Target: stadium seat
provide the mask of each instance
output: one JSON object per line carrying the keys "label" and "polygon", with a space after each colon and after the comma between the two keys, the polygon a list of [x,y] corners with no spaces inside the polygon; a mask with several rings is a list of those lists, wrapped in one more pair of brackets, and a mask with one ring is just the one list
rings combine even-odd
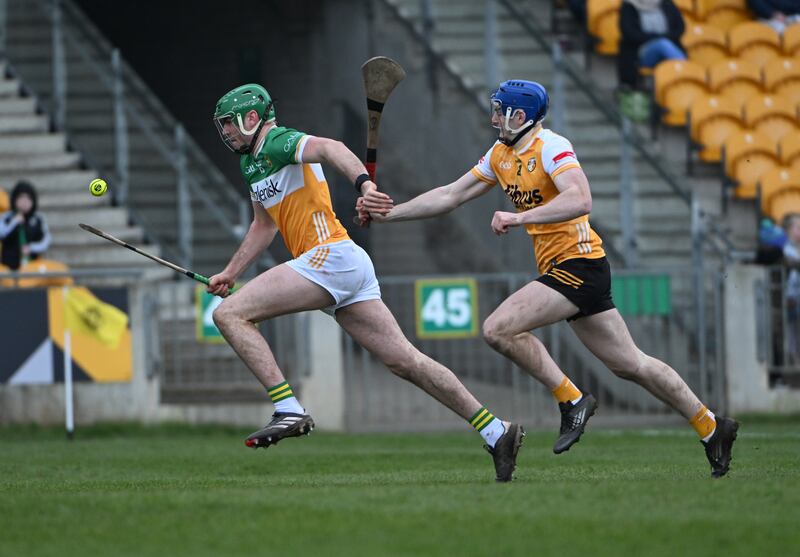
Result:
{"label": "stadium seat", "polygon": [[774,58],[781,56],[781,42],[780,35],[771,27],[762,23],[750,21],[740,24],[728,31],[728,49],[731,56],[747,60],[761,67]]}
{"label": "stadium seat", "polygon": [[771,93],[778,94],[790,99],[796,104],[800,101],[800,59],[796,58],[776,58],[767,63],[763,70],[765,88]]}
{"label": "stadium seat", "polygon": [[777,146],[769,137],[749,129],[732,133],[724,142],[724,155],[725,173],[736,185],[734,192],[737,198],[750,199],[755,198],[758,179],[769,170],[781,166]]}
{"label": "stadium seat", "polygon": [[619,30],[619,13],[621,5],[621,0],[588,0],[587,5],[587,25],[589,33],[599,41],[595,45],[595,50],[598,54],[607,55],[616,55],[619,50],[620,31]]}
{"label": "stadium seat", "polygon": [[718,28],[724,31],[728,30],[740,23],[752,20],[752,16],[747,8],[746,0],[697,0],[701,5],[699,11],[702,18],[707,24]]}
{"label": "stadium seat", "polygon": [[686,124],[686,112],[694,99],[708,92],[706,81],[706,69],[702,66],[690,61],[667,60],[662,62],[655,68],[654,75],[655,94],[657,103],[668,111],[662,117],[663,123],[670,126],[682,126]]}
{"label": "stadium seat", "polygon": [[757,66],[748,61],[735,59],[726,59],[713,64],[709,69],[709,87],[712,92],[734,99],[740,104],[752,96],[762,92],[761,72]]}
{"label": "stadium seat", "polygon": [[787,213],[794,212],[800,212],[800,172],[784,167],[778,167],[764,174],[759,181],[762,213],[777,222],[781,222]]}
{"label": "stadium seat", "polygon": [[[13,279],[9,278],[0,278],[0,287],[13,287],[14,283]],[[0,274],[12,272],[10,268],[4,265],[0,264]]]}
{"label": "stadium seat", "polygon": [[796,56],[800,55],[800,23],[797,23],[786,28],[782,37],[782,43],[783,51],[786,56]]}
{"label": "stadium seat", "polygon": [[709,67],[719,61],[727,58],[727,45],[724,32],[716,27],[699,24],[691,25],[687,25],[684,33],[681,39],[681,43],[686,50],[690,60],[706,67]]}
{"label": "stadium seat", "polygon": [[0,188],[0,213],[8,211],[10,208],[10,202],[8,194],[4,189]]}
{"label": "stadium seat", "polygon": [[779,144],[782,164],[785,166],[791,167],[793,170],[800,171],[800,130],[796,130],[787,134],[782,137]]}
{"label": "stadium seat", "polygon": [[778,95],[763,94],[750,97],[744,105],[744,119],[748,128],[755,130],[771,138],[776,145],[785,134],[798,129],[799,125],[797,118],[797,113],[794,105],[790,100]]}
{"label": "stadium seat", "polygon": [[[57,261],[42,259],[38,259],[21,266],[17,271],[21,273],[35,273],[64,272],[69,271],[68,265]],[[22,288],[60,286],[71,285],[75,283],[71,277],[52,277],[42,276],[42,277],[20,278],[17,285]]]}
{"label": "stadium seat", "polygon": [[721,148],[724,142],[731,134],[744,129],[744,124],[741,118],[741,111],[735,102],[727,97],[716,95],[701,95],[690,105],[690,132],[692,140],[700,146],[699,158],[706,162],[719,162],[721,158]]}

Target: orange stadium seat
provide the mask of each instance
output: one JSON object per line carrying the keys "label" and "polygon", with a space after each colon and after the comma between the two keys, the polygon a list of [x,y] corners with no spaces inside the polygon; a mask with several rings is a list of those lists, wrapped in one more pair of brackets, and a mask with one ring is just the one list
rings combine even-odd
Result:
{"label": "orange stadium seat", "polygon": [[724,142],[724,154],[725,172],[728,177],[736,183],[735,194],[738,198],[752,199],[756,197],[756,189],[759,178],[768,171],[781,165],[776,144],[769,137],[749,129],[732,133]]}
{"label": "orange stadium seat", "polygon": [[779,144],[782,164],[785,166],[791,167],[793,170],[800,171],[800,130],[796,130],[787,134],[782,137]]}
{"label": "orange stadium seat", "polygon": [[8,194],[4,189],[0,188],[0,212],[7,212],[10,208],[10,202]]}
{"label": "orange stadium seat", "polygon": [[681,13],[684,19],[687,24],[686,19],[690,18],[694,20],[698,19],[697,13],[696,2],[695,0],[675,0],[674,3]]}
{"label": "orange stadium seat", "polygon": [[800,172],[784,167],[778,167],[764,174],[759,181],[762,213],[771,218],[776,222],[781,222],[786,215],[791,212],[800,212]]}
{"label": "orange stadium seat", "polygon": [[748,98],[762,92],[761,73],[758,67],[752,63],[744,60],[732,59],[726,59],[713,64],[709,69],[709,87],[714,93],[723,95],[734,99],[740,104]]}
{"label": "orange stadium seat", "polygon": [[668,111],[661,117],[664,124],[672,126],[682,126],[686,124],[686,112],[694,99],[708,92],[706,81],[706,69],[702,66],[690,61],[667,60],[662,62],[655,68],[654,75],[655,94],[657,103]]}
{"label": "orange stadium seat", "polygon": [[800,58],[776,58],[767,63],[763,69],[764,83],[765,87],[769,92],[781,95],[792,100],[795,104],[800,103]]}
{"label": "orange stadium seat", "polygon": [[731,134],[744,129],[744,124],[741,118],[741,111],[735,102],[727,97],[716,95],[704,95],[697,98],[690,106],[690,132],[692,140],[701,147],[699,154],[701,160],[708,162],[719,162],[721,158],[721,148],[724,142]]}
{"label": "orange stadium seat", "polygon": [[621,0],[588,0],[587,5],[587,27],[590,34],[600,41],[595,44],[595,50],[598,54],[609,55],[616,55],[619,50],[620,31],[619,30],[619,13],[621,5]]}
{"label": "orange stadium seat", "polygon": [[783,51],[786,56],[796,56],[800,55],[800,23],[797,23],[790,26],[785,29],[782,38],[782,43]]}
{"label": "orange stadium seat", "polygon": [[[21,266],[17,271],[21,273],[36,273],[59,272],[65,272],[70,270],[66,264],[56,261],[44,259],[38,259]],[[52,277],[42,276],[42,277],[20,278],[17,285],[22,288],[39,287],[72,285],[74,282],[71,277]]]}
{"label": "orange stadium seat", "polygon": [[794,105],[790,100],[778,95],[757,95],[747,100],[744,106],[744,119],[748,128],[758,131],[771,138],[775,144],[786,134],[797,129],[800,125],[797,119],[797,113]]}
{"label": "orange stadium seat", "polygon": [[709,68],[714,63],[727,58],[727,45],[724,32],[717,28],[712,26],[697,24],[689,26],[687,23],[685,31],[681,39],[681,43],[686,50],[690,60]]}
{"label": "orange stadium seat", "polygon": [[[0,278],[0,287],[13,287],[14,283],[13,279],[9,278]],[[4,265],[0,264],[0,274],[12,272],[10,268]]]}
{"label": "orange stadium seat", "polygon": [[728,50],[731,55],[750,61],[761,67],[774,58],[781,56],[781,39],[779,34],[771,27],[763,23],[750,21],[740,24],[728,31]]}
{"label": "orange stadium seat", "polygon": [[747,8],[746,0],[697,0],[701,5],[699,11],[703,18],[706,24],[714,26],[722,30],[728,30],[740,23],[752,20],[752,16]]}

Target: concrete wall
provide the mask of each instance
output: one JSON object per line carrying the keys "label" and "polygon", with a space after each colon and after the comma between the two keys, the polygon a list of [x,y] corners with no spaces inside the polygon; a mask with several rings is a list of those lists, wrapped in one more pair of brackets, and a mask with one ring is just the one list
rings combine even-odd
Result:
{"label": "concrete wall", "polygon": [[769,386],[766,361],[759,361],[758,336],[757,326],[764,321],[758,315],[766,309],[757,305],[757,288],[763,288],[767,283],[766,268],[748,265],[733,265],[729,270],[725,285],[724,303],[726,320],[725,327],[728,408],[732,415],[750,412],[791,413],[800,412],[800,391],[785,388],[775,389]]}

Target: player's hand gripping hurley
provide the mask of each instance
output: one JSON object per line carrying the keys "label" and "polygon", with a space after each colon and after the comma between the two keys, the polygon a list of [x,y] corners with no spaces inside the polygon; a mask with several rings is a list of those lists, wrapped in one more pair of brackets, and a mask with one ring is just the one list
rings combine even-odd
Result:
{"label": "player's hand gripping hurley", "polygon": [[[362,74],[366,96],[368,115],[367,144],[365,166],[371,179],[375,180],[377,165],[377,150],[379,139],[379,128],[383,108],[388,98],[397,85],[405,78],[406,73],[400,65],[390,58],[379,56],[367,60],[362,66]],[[382,214],[386,214],[392,207],[392,202],[385,194],[372,190],[358,200],[359,222],[362,226],[368,226],[370,218],[368,214],[370,211]]]}
{"label": "player's hand gripping hurley", "polygon": [[[119,239],[96,228],[86,224],[80,223],[79,226],[83,229],[98,236],[137,253],[154,261],[173,270],[189,277],[208,286],[209,284],[209,278],[181,267],[175,264],[156,256],[146,252]],[[228,290],[229,294],[235,292],[235,287]]]}

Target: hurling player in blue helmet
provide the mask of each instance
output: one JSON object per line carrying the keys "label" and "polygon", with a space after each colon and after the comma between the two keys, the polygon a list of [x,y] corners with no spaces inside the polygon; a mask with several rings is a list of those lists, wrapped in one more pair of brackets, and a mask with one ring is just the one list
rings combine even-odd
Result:
{"label": "hurling player in blue helmet", "polygon": [[498,139],[472,169],[450,184],[432,189],[387,211],[384,203],[367,192],[357,203],[360,219],[388,222],[437,217],[499,186],[515,207],[515,212],[496,211],[490,224],[494,232],[503,236],[511,227],[524,226],[532,242],[540,276],[506,299],[483,323],[483,335],[488,344],[550,389],[561,411],[561,427],[553,449],[558,455],[577,443],[598,405],[595,397],[579,388],[565,375],[531,331],[566,319],[581,342],[620,378],[636,382],[685,417],[702,441],[714,478],[728,473],[738,422],[713,414],[695,395],[674,368],[642,352],[633,341],[625,322],[612,301],[610,268],[600,238],[589,223],[592,199],[589,183],[569,140],[542,126],[550,102],[545,87],[535,82],[523,80],[505,80],[491,96],[491,125],[498,130]]}

